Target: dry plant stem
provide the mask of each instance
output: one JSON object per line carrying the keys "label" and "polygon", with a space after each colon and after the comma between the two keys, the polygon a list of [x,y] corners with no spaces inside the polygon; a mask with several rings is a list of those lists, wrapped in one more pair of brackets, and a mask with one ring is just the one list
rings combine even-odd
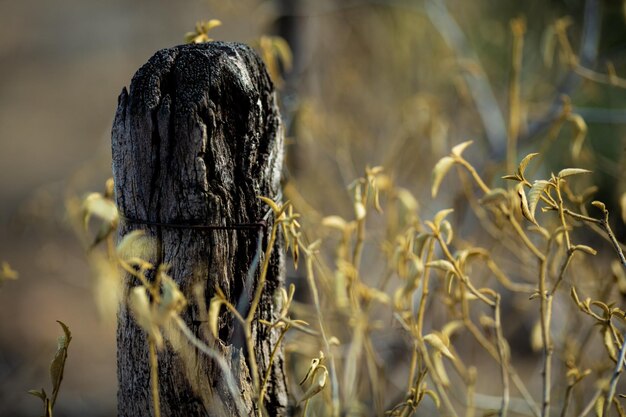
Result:
{"label": "dry plant stem", "polygon": [[593,396],[578,416],[579,417],[585,417],[588,413],[592,411],[598,399],[601,395],[602,393],[602,389],[600,388],[598,389],[597,389]]}
{"label": "dry plant stem", "polygon": [[263,402],[268,381],[270,377],[273,362],[280,346],[285,335],[289,329],[290,325],[286,325],[282,330],[276,343],[271,352],[268,365],[263,379],[259,396],[259,410],[262,410]]}
{"label": "dry plant stem", "polygon": [[551,372],[552,350],[550,335],[551,309],[553,296],[547,293],[546,286],[547,264],[545,256],[540,262],[539,292],[540,294],[540,320],[542,336],[544,361],[542,374],[543,378],[543,384],[542,417],[548,417],[550,413],[551,389]]}
{"label": "dry plant stem", "polygon": [[524,231],[521,226],[514,217],[512,212],[505,207],[506,206],[501,205],[500,207],[503,212],[507,217],[507,218],[512,225],[515,231],[525,245],[540,261],[544,261],[545,257],[538,249],[530,240]]}
{"label": "dry plant stem", "polygon": [[410,394],[411,388],[414,384],[413,379],[414,381],[415,375],[415,369],[417,365],[417,346],[415,342],[414,343],[413,350],[412,352],[410,364],[409,374],[407,388],[407,394]]}
{"label": "dry plant stem", "polygon": [[608,416],[609,411],[613,401],[615,395],[617,384],[623,370],[625,357],[626,357],[626,342],[623,342],[620,351],[618,359],[612,375],[605,403],[604,408],[603,416]]}
{"label": "dry plant stem", "polygon": [[584,67],[580,65],[575,65],[574,71],[579,75],[589,80],[599,83],[606,84],[622,88],[626,88],[626,79],[621,78],[611,74],[605,74],[594,71],[588,68]]}
{"label": "dry plant stem", "polygon": [[[623,265],[624,261],[620,255],[620,251],[623,255],[623,251],[626,250],[626,245],[621,244],[619,241],[613,239],[608,235],[607,230],[604,224],[603,220],[589,218],[593,220],[586,224],[590,229],[610,242],[615,249],[617,252],[619,258]],[[586,211],[581,204],[581,211],[586,215]],[[617,251],[617,249],[618,248],[621,250]]]}
{"label": "dry plant stem", "polygon": [[[420,336],[424,335],[423,334],[423,327],[424,317],[427,299],[429,294],[429,284],[430,268],[426,266],[424,268],[423,276],[422,293],[420,299],[420,304],[418,309],[417,322],[417,331]],[[429,244],[425,265],[426,265],[431,261],[434,251],[434,240],[430,239]],[[413,373],[414,369],[412,369],[410,373]]]}
{"label": "dry plant stem", "polygon": [[436,372],[433,364],[430,359],[425,343],[422,337],[418,336],[417,340],[419,349],[423,359],[426,366],[429,371],[430,377],[434,384],[438,394],[447,410],[449,415],[454,417],[458,417],[458,416],[443,385],[439,379]]}
{"label": "dry plant stem", "polygon": [[565,272],[571,261],[575,252],[571,249],[567,251],[567,256],[560,270],[558,278],[549,294],[551,300],[553,298],[560,284],[563,280],[565,273]]}
{"label": "dry plant stem", "polygon": [[146,271],[142,270],[138,271],[131,266],[126,262],[120,259],[119,262],[120,266],[128,273],[138,279],[145,288],[147,288],[152,298],[157,299],[160,297],[159,293],[158,286],[152,284],[148,281],[143,273]]}
{"label": "dry plant stem", "polygon": [[460,170],[459,171],[460,177],[464,185],[462,189],[474,213],[479,220],[483,228],[494,240],[499,243],[523,263],[524,259],[522,258],[518,247],[512,243],[510,239],[505,238],[503,231],[494,226],[491,220],[487,217],[485,209],[479,205],[475,196],[469,187],[465,186],[467,183],[466,173]]}
{"label": "dry plant stem", "polygon": [[505,340],[502,332],[500,304],[500,297],[499,293],[496,297],[494,313],[495,325],[498,353],[500,360],[501,374],[503,389],[503,393],[501,407],[499,415],[501,417],[506,417],[508,409],[510,396],[509,389],[509,382],[507,368],[508,359],[506,352]]}
{"label": "dry plant stem", "polygon": [[475,394],[476,380],[475,375],[467,386],[467,400],[465,417],[474,417],[476,409],[475,404]]}
{"label": "dry plant stem", "polygon": [[570,403],[573,390],[575,384],[573,385],[568,385],[567,389],[566,390],[560,417],[566,417],[566,413]]}
{"label": "dry plant stem", "polygon": [[512,71],[509,86],[509,114],[507,138],[507,162],[506,166],[507,172],[514,172],[517,156],[517,142],[519,134],[521,117],[520,104],[520,76],[522,64],[522,56],[524,40],[525,24],[522,18],[517,18],[510,22],[513,37],[512,58]]}
{"label": "dry plant stem", "polygon": [[[250,365],[250,373],[252,374],[253,384],[256,393],[260,392],[258,366],[256,359],[253,340],[252,337],[252,322],[261,299],[262,292],[264,288],[271,255],[276,238],[279,222],[275,221],[272,227],[269,241],[266,249],[258,283],[255,294],[250,306],[250,309],[246,318],[245,323],[244,330]],[[262,398],[259,398],[259,402],[262,404]],[[260,414],[261,407],[259,407],[259,412]]]}
{"label": "dry plant stem", "polygon": [[384,415],[383,392],[380,386],[379,379],[379,370],[380,366],[377,360],[374,347],[372,344],[369,332],[366,332],[364,343],[366,360],[372,392],[372,396],[374,400],[376,415]]}
{"label": "dry plant stem", "polygon": [[[365,217],[357,221],[357,231],[356,240],[353,253],[353,257],[352,262],[354,267],[358,274],[363,249],[363,245],[365,240]],[[362,197],[362,202],[364,206],[367,202],[368,197],[369,193],[369,185],[366,185],[365,190]]]}
{"label": "dry plant stem", "polygon": [[[463,320],[464,325],[480,345],[499,363],[500,359],[497,349],[492,344],[480,331],[471,320],[469,314],[469,307],[466,299],[464,299],[462,304]],[[512,364],[508,363],[507,368],[512,381],[526,402],[529,408],[536,417],[540,417],[540,410],[536,403],[516,371]]]}
{"label": "dry plant stem", "polygon": [[202,341],[198,339],[195,335],[187,326],[183,319],[179,316],[174,316],[172,320],[176,326],[183,334],[189,342],[201,352],[215,361],[223,374],[226,384],[236,406],[238,415],[245,415],[243,404],[240,397],[240,393],[232,374],[228,364],[222,355],[208,346]]}
{"label": "dry plant stem", "polygon": [[445,256],[450,262],[454,266],[455,272],[459,278],[472,294],[489,306],[491,307],[495,307],[495,302],[487,297],[476,289],[471,283],[468,278],[460,269],[455,259],[449,250],[446,244],[441,235],[437,232],[436,237]]}
{"label": "dry plant stem", "polygon": [[470,174],[481,189],[485,194],[489,193],[490,189],[484,182],[480,177],[475,169],[471,164],[461,157],[455,157],[455,161],[467,169]]}
{"label": "dry plant stem", "polygon": [[151,387],[153,403],[154,413],[154,417],[161,417],[159,394],[158,369],[158,362],[155,343],[151,336],[149,338],[149,354],[150,360],[151,382]]}
{"label": "dry plant stem", "polygon": [[558,206],[559,216],[563,230],[566,242],[566,248],[569,253],[571,250],[571,244],[568,227],[569,227],[565,219],[564,209],[564,205],[561,193],[560,186],[560,180],[557,180],[555,189],[556,191],[558,202]]}
{"label": "dry plant stem", "polygon": [[318,290],[315,281],[313,267],[313,254],[305,250],[307,258],[306,261],[307,279],[313,298],[321,334],[324,342],[329,363],[329,371],[331,378],[332,413],[333,417],[339,416],[340,408],[338,377],[337,377],[335,361],[323,322],[323,318]]}
{"label": "dry plant stem", "polygon": [[626,259],[620,245],[615,236],[610,226],[609,221],[609,212],[605,209],[603,214],[604,214],[602,221],[602,226],[605,230],[621,262],[622,266],[626,267]]}
{"label": "dry plant stem", "polygon": [[[513,226],[515,231],[532,253],[540,259],[544,258],[544,256],[529,239],[517,221],[514,217],[512,211],[502,204],[499,207]],[[455,157],[455,161],[467,169],[478,185],[485,194],[489,193],[490,189],[480,177],[472,165],[470,164],[464,159],[460,157]]]}

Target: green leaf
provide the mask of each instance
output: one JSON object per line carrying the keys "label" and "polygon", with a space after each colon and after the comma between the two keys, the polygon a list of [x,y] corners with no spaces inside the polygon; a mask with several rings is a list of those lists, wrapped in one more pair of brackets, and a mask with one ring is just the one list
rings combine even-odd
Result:
{"label": "green leaf", "polygon": [[558,178],[564,178],[569,176],[583,174],[587,173],[591,173],[592,171],[584,169],[578,168],[568,168],[561,170],[558,174]]}
{"label": "green leaf", "polygon": [[447,156],[440,159],[435,166],[432,172],[432,181],[433,181],[431,190],[432,198],[436,197],[439,187],[443,179],[448,172],[455,163],[455,161],[451,156]]}
{"label": "green leaf", "polygon": [[28,393],[29,394],[39,398],[45,403],[47,399],[47,395],[44,389],[42,388],[40,391],[36,390],[29,390]]}
{"label": "green leaf", "polygon": [[474,142],[471,140],[459,144],[453,147],[451,151],[453,155],[460,157],[465,149]]}
{"label": "green leaf", "polygon": [[58,344],[56,353],[50,365],[50,374],[53,391],[53,402],[56,398],[63,378],[64,369],[67,357],[68,348],[72,338],[69,328],[61,321],[57,321],[63,330],[64,334],[57,339]]}
{"label": "green leaf", "polygon": [[528,193],[528,209],[533,219],[535,219],[535,213],[537,205],[543,193],[550,184],[548,181],[542,180],[538,180],[534,182],[534,183]]}

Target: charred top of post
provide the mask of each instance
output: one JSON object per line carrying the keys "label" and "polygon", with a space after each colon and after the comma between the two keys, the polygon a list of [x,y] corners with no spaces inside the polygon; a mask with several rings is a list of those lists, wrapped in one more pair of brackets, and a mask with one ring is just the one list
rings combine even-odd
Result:
{"label": "charred top of post", "polygon": [[[133,77],[129,92],[122,91],[113,131],[113,139],[131,141],[125,148],[135,155],[114,155],[114,171],[122,166],[136,165],[133,176],[138,181],[151,177],[150,191],[141,198],[145,210],[127,214],[138,216],[159,212],[158,217],[150,220],[191,220],[208,219],[211,213],[233,214],[229,207],[243,208],[242,217],[229,220],[239,222],[252,221],[261,204],[255,195],[273,196],[278,192],[282,162],[282,135],[272,82],[260,57],[247,45],[237,43],[211,42],[210,43],[182,45],[158,51]],[[163,199],[162,193],[172,193],[189,204],[172,206],[173,199]],[[248,201],[233,201],[232,196],[244,194],[254,197]],[[129,161],[128,158],[144,158],[145,162]],[[117,191],[123,192],[120,188],[130,184],[118,184]],[[140,188],[138,183],[132,189]]]}

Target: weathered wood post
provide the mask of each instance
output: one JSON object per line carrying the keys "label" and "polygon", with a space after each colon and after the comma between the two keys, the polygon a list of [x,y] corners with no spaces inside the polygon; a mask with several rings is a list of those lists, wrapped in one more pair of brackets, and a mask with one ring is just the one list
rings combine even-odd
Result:
{"label": "weathered wood post", "polygon": [[[257,239],[262,229],[255,226],[267,212],[267,206],[256,196],[279,196],[283,136],[272,83],[260,58],[246,45],[211,41],[205,44],[179,46],[157,52],[133,77],[129,91],[124,89],[120,95],[112,131],[113,166],[117,206],[127,221],[122,220],[119,236],[140,228],[157,240],[157,258],[150,261],[170,265],[170,273],[190,303],[182,315],[197,337],[206,341],[207,335],[198,319],[204,316],[194,301],[193,288],[199,282],[204,285],[207,306],[218,286],[234,306],[243,299],[248,307],[256,287],[256,280],[247,286],[245,281],[258,249]],[[168,343],[158,356],[158,375],[162,416],[187,417],[221,415],[210,399],[220,397],[227,407],[227,415],[253,415],[255,401],[245,344],[233,316],[222,309],[219,325],[220,341],[213,341],[213,346],[222,353],[238,387],[243,413],[232,407],[235,401],[224,384],[225,377],[215,361],[200,352],[191,370]],[[127,306],[123,303],[118,314],[118,415],[125,417],[153,415],[148,347],[145,334],[137,325]],[[283,281],[284,269],[281,243],[279,238],[270,262],[266,284],[257,317],[270,321],[274,318],[273,294]],[[273,362],[264,404],[269,415],[285,415],[287,398],[282,353]],[[254,320],[252,332],[259,372],[264,375],[278,334]],[[139,282],[128,275],[125,279],[125,294]],[[192,225],[220,225],[224,228],[190,227]],[[268,228],[273,220],[269,215]]]}

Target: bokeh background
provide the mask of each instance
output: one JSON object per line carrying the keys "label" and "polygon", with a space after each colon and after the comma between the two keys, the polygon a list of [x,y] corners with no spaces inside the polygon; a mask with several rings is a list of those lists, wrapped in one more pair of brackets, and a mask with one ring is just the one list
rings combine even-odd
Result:
{"label": "bokeh background", "polygon": [[455,204],[456,182],[444,180],[444,196],[435,202],[429,198],[432,166],[454,144],[473,138],[476,145],[467,152],[487,179],[501,174],[505,147],[512,39],[509,21],[524,16],[526,25],[521,77],[522,124],[519,154],[540,150],[549,166],[572,165],[571,138],[576,134],[569,124],[556,136],[548,127],[560,115],[563,94],[570,96],[574,110],[587,121],[588,133],[578,165],[595,171],[593,181],[600,186],[600,196],[612,209],[619,236],[624,238],[619,199],[624,192],[626,89],[583,79],[564,64],[558,48],[550,55],[550,24],[569,15],[568,39],[584,65],[606,75],[606,62],[612,62],[618,74],[626,75],[626,30],[623,1],[613,0],[445,0],[313,0],[220,1],[110,0],[0,1],[0,258],[19,272],[19,278],[0,287],[0,416],[38,416],[41,409],[39,400],[26,394],[27,389],[49,388],[48,368],[60,330],[55,319],[69,324],[73,334],[65,377],[55,416],[110,416],[116,414],[115,324],[99,317],[93,301],[91,272],[85,250],[65,209],[68,199],[101,189],[110,172],[110,128],[118,94],[135,72],[156,50],[181,43],[197,21],[218,18],[224,23],[211,34],[217,39],[255,43],[262,34],[282,35],[293,48],[293,69],[283,74],[280,95],[288,136],[287,173],[312,213],[349,215],[352,206],[345,189],[368,165],[382,165],[398,183],[414,192],[426,214]]}

